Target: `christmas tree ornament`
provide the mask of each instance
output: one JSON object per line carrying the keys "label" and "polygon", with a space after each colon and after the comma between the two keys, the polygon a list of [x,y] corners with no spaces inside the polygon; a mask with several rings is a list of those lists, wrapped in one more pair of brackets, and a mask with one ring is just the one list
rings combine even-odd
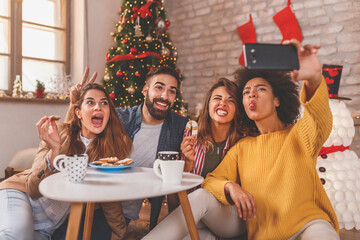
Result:
{"label": "christmas tree ornament", "polygon": [[157,21],[157,28],[159,29],[163,29],[165,27],[165,23],[164,20],[161,19]]}
{"label": "christmas tree ornament", "polygon": [[132,7],[132,9],[133,13],[137,13],[138,9],[139,11],[139,6],[136,5]]}
{"label": "christmas tree ornament", "polygon": [[116,97],[114,93],[110,93],[109,95],[111,100],[114,101],[115,97]]}
{"label": "christmas tree ornament", "polygon": [[130,49],[130,53],[133,54],[137,54],[138,51],[137,48],[133,47]]}
{"label": "christmas tree ornament", "polygon": [[104,81],[107,82],[111,81],[110,80],[110,75],[108,74],[107,73],[104,77]]}
{"label": "christmas tree ornament", "polygon": [[163,46],[161,52],[162,55],[166,57],[170,55],[170,51],[167,47]]}
{"label": "christmas tree ornament", "polygon": [[22,90],[22,83],[20,77],[20,75],[16,75],[16,78],[14,82],[13,87],[12,97],[17,97],[21,98],[23,97]]}
{"label": "christmas tree ornament", "polygon": [[118,70],[116,74],[118,77],[122,78],[124,75],[123,71],[119,70]]}
{"label": "christmas tree ornament", "polygon": [[165,26],[168,27],[171,25],[170,21],[168,20],[169,21],[165,21]]}
{"label": "christmas tree ornament", "polygon": [[137,72],[136,71],[135,76],[140,77],[141,76],[139,72]]}
{"label": "christmas tree ornament", "polygon": [[127,39],[123,39],[122,43],[125,44],[129,41]]}
{"label": "christmas tree ornament", "polygon": [[153,37],[149,34],[148,34],[145,39],[146,42],[149,43],[153,42]]}
{"label": "christmas tree ornament", "polygon": [[135,92],[135,88],[131,85],[128,89],[128,91],[130,94],[134,94]]}
{"label": "christmas tree ornament", "polygon": [[[243,45],[246,43],[256,43],[256,34],[251,14],[249,14],[249,21],[246,23],[238,27],[237,30],[240,37]],[[244,55],[242,51],[240,58],[239,56],[239,63],[244,66]]]}
{"label": "christmas tree ornament", "polygon": [[135,35],[133,36],[137,37],[141,37],[144,36],[141,30],[140,20],[140,16],[138,16],[137,19],[136,23],[134,27],[135,31],[134,29]]}
{"label": "christmas tree ornament", "polygon": [[286,40],[289,40],[294,38],[301,42],[303,39],[302,33],[295,15],[292,10],[290,6],[291,4],[291,0],[288,0],[288,2],[287,7],[286,7],[279,12],[273,16],[273,19],[279,28],[281,32],[283,37],[282,42]]}

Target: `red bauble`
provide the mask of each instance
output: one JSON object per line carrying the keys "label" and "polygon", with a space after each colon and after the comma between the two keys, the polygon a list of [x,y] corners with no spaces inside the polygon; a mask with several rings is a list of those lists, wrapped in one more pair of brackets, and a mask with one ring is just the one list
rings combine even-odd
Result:
{"label": "red bauble", "polygon": [[113,100],[115,99],[115,94],[114,93],[110,93],[109,95],[112,101]]}
{"label": "red bauble", "polygon": [[165,24],[166,27],[169,27],[171,25],[170,21],[166,21]]}
{"label": "red bauble", "polygon": [[34,94],[36,94],[36,98],[43,98],[44,96],[44,88],[40,88],[42,89],[36,89],[36,93]]}
{"label": "red bauble", "polygon": [[135,14],[138,10],[140,8],[136,5],[132,7],[132,10]]}
{"label": "red bauble", "polygon": [[110,53],[107,53],[106,56],[106,60],[109,61],[110,59]]}
{"label": "red bauble", "polygon": [[134,47],[130,49],[130,51],[132,54],[136,54],[138,50]]}
{"label": "red bauble", "polygon": [[135,76],[140,77],[141,75],[137,72],[136,71]]}
{"label": "red bauble", "polygon": [[155,66],[152,66],[148,69],[151,70],[155,68]]}
{"label": "red bauble", "polygon": [[125,39],[121,42],[124,44],[125,44],[129,41],[126,39]]}
{"label": "red bauble", "polygon": [[124,74],[120,69],[119,71],[117,71],[116,75],[121,78],[125,75]]}
{"label": "red bauble", "polygon": [[122,8],[120,6],[119,11],[122,12]]}

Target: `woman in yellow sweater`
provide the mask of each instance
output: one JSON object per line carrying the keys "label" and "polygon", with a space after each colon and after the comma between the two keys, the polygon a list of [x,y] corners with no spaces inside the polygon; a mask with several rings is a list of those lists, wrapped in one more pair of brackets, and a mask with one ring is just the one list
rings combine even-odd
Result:
{"label": "woman in yellow sweater", "polygon": [[[338,233],[338,223],[335,213],[318,177],[315,167],[317,154],[331,131],[332,123],[326,84],[322,79],[321,66],[316,54],[320,46],[303,46],[295,40],[290,41],[297,47],[301,69],[292,71],[290,76],[282,75],[274,77],[276,73],[245,70],[238,70],[236,77],[243,95],[242,100],[243,124],[256,136],[243,138],[229,151],[219,166],[213,173],[209,173],[203,184],[203,188],[196,191],[189,197],[194,216],[196,222],[206,225],[215,234],[222,237],[236,236],[236,228],[243,229],[242,219],[246,221],[248,239],[339,239]],[[178,234],[171,239],[181,239],[187,234],[182,231],[181,210],[177,209],[162,222],[145,239],[153,239],[169,231]],[[299,99],[305,108],[304,116],[295,124],[298,113],[297,93],[296,88],[291,79],[296,82],[303,81],[303,88]],[[220,226],[226,226],[227,223],[232,223],[230,229],[222,230]],[[174,231],[171,225],[181,229]],[[203,208],[198,202],[208,206]],[[212,195],[218,200],[214,202]]]}

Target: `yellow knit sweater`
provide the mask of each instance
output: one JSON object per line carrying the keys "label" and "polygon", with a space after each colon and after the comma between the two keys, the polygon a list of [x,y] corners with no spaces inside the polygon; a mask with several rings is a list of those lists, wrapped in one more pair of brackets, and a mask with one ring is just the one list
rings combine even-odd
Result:
{"label": "yellow knit sweater", "polygon": [[316,171],[316,159],[321,147],[331,132],[332,126],[332,115],[329,107],[326,83],[323,80],[310,101],[306,101],[306,93],[303,88],[299,98],[305,109],[304,116],[292,127],[284,130],[262,135],[255,137],[247,137],[241,140],[233,147],[229,151],[221,163],[213,172],[208,174],[203,184],[204,188],[208,190],[222,203],[229,204],[224,193],[224,185],[228,182],[235,182],[240,177],[241,186],[254,197],[257,208],[257,217],[247,221],[248,239],[287,239],[299,231],[308,222],[315,219],[324,219],[330,222],[338,232],[339,228],[337,218]]}

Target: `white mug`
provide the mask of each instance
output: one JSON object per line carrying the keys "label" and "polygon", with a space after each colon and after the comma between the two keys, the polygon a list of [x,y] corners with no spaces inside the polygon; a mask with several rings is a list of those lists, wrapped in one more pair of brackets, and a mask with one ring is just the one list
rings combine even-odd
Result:
{"label": "white mug", "polygon": [[85,176],[88,163],[88,155],[86,154],[80,154],[78,155],[73,155],[69,156],[65,155],[59,155],[54,158],[53,163],[54,166],[57,170],[65,172],[69,181],[75,183],[83,182]]}
{"label": "white mug", "polygon": [[168,161],[164,160],[156,159],[153,166],[154,173],[159,177],[161,178],[164,184],[176,185],[180,185],[182,180],[182,175],[184,167],[184,161],[182,160],[176,160]]}

